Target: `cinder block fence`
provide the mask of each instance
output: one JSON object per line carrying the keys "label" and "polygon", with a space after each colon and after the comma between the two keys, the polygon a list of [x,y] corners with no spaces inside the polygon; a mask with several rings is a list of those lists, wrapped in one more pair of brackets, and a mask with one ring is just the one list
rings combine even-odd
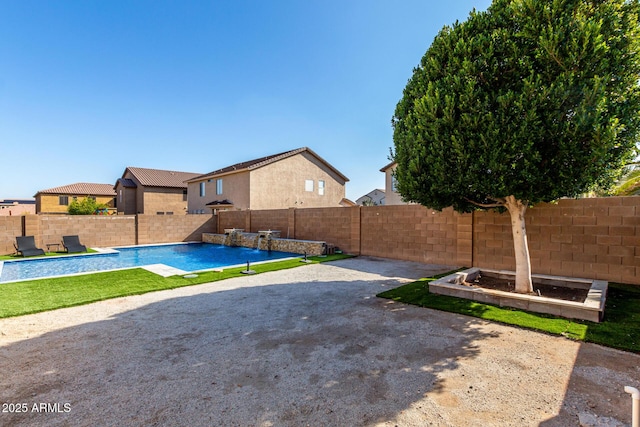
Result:
{"label": "cinder block fence", "polygon": [[[29,215],[22,217],[0,217],[0,253],[12,253],[16,235],[34,235],[38,245],[60,242],[63,235],[76,234],[89,246],[97,247],[201,240],[201,233],[223,233],[224,229],[239,228],[252,232],[271,229],[280,231],[283,238],[324,241],[352,254],[449,265],[513,270],[515,266],[509,214],[483,211],[460,215],[449,208],[440,212],[416,205],[370,207],[289,209],[254,211],[224,211],[216,215],[159,216],[155,215],[108,216]],[[526,212],[527,230],[533,272],[538,273],[600,279],[640,285],[640,197],[611,197],[603,198],[561,200],[557,203],[536,205]]]}

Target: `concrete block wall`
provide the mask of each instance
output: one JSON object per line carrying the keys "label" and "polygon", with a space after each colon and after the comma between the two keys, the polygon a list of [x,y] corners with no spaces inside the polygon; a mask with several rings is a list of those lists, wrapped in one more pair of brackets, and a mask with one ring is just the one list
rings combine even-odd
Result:
{"label": "concrete block wall", "polygon": [[[136,244],[135,216],[87,216],[81,215],[77,216],[63,215],[35,215],[24,218],[28,220],[25,229],[25,235],[36,235],[36,243],[46,251],[46,244],[61,243],[64,235],[78,235],[81,243],[89,247],[106,247],[132,245]],[[62,244],[58,249],[63,250]],[[51,250],[56,250],[52,246]]]}
{"label": "concrete block wall", "polygon": [[22,218],[22,230],[25,236],[33,235],[35,240],[36,246],[43,249],[44,244],[47,243],[46,238],[40,234],[41,226],[41,215],[29,215]]}
{"label": "concrete block wall", "polygon": [[259,210],[251,211],[250,228],[245,231],[256,233],[263,230],[278,230],[281,232],[281,236],[286,237],[289,226],[288,219],[289,213],[289,209],[281,209],[279,210]]}
{"label": "concrete block wall", "polygon": [[345,252],[355,254],[360,254],[360,207],[352,207],[350,208],[307,208],[295,210],[295,233],[293,238],[301,240],[323,241],[327,243],[338,247]]}
{"label": "concrete block wall", "polygon": [[[16,236],[33,235],[37,246],[47,250],[47,244],[61,243],[63,235],[78,235],[82,243],[89,247],[102,247],[125,246],[140,244],[165,243],[187,241],[201,241],[203,233],[215,232],[217,220],[214,215],[139,215],[86,216],[54,215],[27,215],[20,217],[0,217],[0,254],[10,254],[16,252],[13,245]],[[62,244],[58,247],[51,246],[51,250],[63,250]]]}
{"label": "concrete block wall", "polygon": [[[515,264],[509,214],[492,211],[478,211],[471,214],[459,214],[448,208],[440,212],[417,205],[339,208],[289,209],[288,221],[291,238],[323,241],[339,247],[349,253],[447,265],[514,270]],[[640,197],[607,197],[609,198],[567,199],[551,204],[541,204],[528,209],[525,216],[533,273],[607,280],[640,285]],[[239,212],[221,212],[220,221],[227,228],[244,228],[243,224],[253,224],[252,217],[261,211],[243,211]],[[284,211],[271,211],[260,219],[261,227],[275,229],[271,224],[284,223]]]}
{"label": "concrete block wall", "polygon": [[202,241],[202,233],[210,233],[216,231],[217,224],[216,217],[212,215],[153,215],[141,214],[137,216],[138,222],[137,228],[138,244],[166,243],[188,241]]}
{"label": "concrete block wall", "polygon": [[[592,199],[566,199],[554,204],[541,204],[527,210],[525,216],[532,269],[533,273],[558,275],[607,280],[625,283],[640,284],[640,197],[609,197]],[[513,243],[509,215],[490,212],[474,212],[473,217],[473,264],[478,267],[513,270],[515,266]]]}
{"label": "concrete block wall", "polygon": [[22,216],[0,216],[0,254],[10,254],[15,252],[14,242],[16,242],[15,237],[22,235]]}
{"label": "concrete block wall", "polygon": [[221,211],[218,215],[217,233],[224,233],[224,229],[230,229],[234,228],[243,229],[249,231],[251,226],[250,221],[250,216],[253,211],[246,211],[248,210],[240,211],[228,210],[230,211]]}
{"label": "concrete block wall", "polygon": [[[284,209],[260,211],[222,211],[217,217],[208,215],[71,216],[61,215],[27,215],[20,217],[0,217],[0,249],[3,254],[14,253],[15,236],[34,235],[38,246],[61,241],[62,235],[77,234],[86,245],[99,247],[194,240],[200,240],[203,232],[222,233],[225,228],[240,228],[253,233],[264,229],[281,230],[281,238],[320,241],[336,246],[348,253],[449,265],[513,270],[515,266],[509,214],[481,210],[472,214],[458,214],[449,209],[439,212],[416,205],[369,207]],[[541,204],[527,210],[525,217],[533,273],[606,280],[640,285],[640,197],[611,197],[591,199],[563,200],[553,204]]]}
{"label": "concrete block wall", "polygon": [[456,213],[451,209],[447,209],[440,212],[417,205],[388,205],[390,206],[362,207],[362,235],[361,254],[366,255],[414,261],[428,263],[458,265],[471,265],[471,215],[463,215]]}

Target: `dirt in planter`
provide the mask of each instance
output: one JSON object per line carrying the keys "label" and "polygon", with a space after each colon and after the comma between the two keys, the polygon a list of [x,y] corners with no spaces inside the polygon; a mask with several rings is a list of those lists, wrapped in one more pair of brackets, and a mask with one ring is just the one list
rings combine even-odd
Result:
{"label": "dirt in planter", "polygon": [[[534,295],[539,295],[543,297],[583,303],[588,295],[588,289],[578,289],[544,284],[540,284],[533,282]],[[515,281],[511,279],[505,279],[479,275],[476,279],[471,282],[466,282],[463,284],[470,286],[515,293]]]}

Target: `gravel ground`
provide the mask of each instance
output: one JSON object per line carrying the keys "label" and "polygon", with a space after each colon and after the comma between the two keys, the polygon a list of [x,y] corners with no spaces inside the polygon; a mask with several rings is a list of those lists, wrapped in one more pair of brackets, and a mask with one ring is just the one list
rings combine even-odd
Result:
{"label": "gravel ground", "polygon": [[640,356],[457,315],[409,306],[376,298],[375,293],[448,268],[362,257],[348,260],[238,278],[215,283],[112,300],[40,314],[0,320],[0,426],[496,426],[567,426],[582,425],[619,426],[631,423],[631,400],[623,386],[640,387]]}

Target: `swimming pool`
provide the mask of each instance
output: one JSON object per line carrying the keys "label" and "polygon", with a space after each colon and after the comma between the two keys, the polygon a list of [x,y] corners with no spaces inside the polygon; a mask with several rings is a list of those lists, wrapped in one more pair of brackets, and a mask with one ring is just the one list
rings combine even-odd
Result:
{"label": "swimming pool", "polygon": [[191,243],[187,244],[178,244],[114,248],[114,252],[51,258],[43,258],[0,262],[0,283],[38,278],[111,270],[161,264],[187,272],[192,272],[212,269],[227,266],[244,264],[248,261],[252,263],[256,262],[300,256],[292,253],[273,251],[263,251],[242,247],[235,247],[206,243]]}

